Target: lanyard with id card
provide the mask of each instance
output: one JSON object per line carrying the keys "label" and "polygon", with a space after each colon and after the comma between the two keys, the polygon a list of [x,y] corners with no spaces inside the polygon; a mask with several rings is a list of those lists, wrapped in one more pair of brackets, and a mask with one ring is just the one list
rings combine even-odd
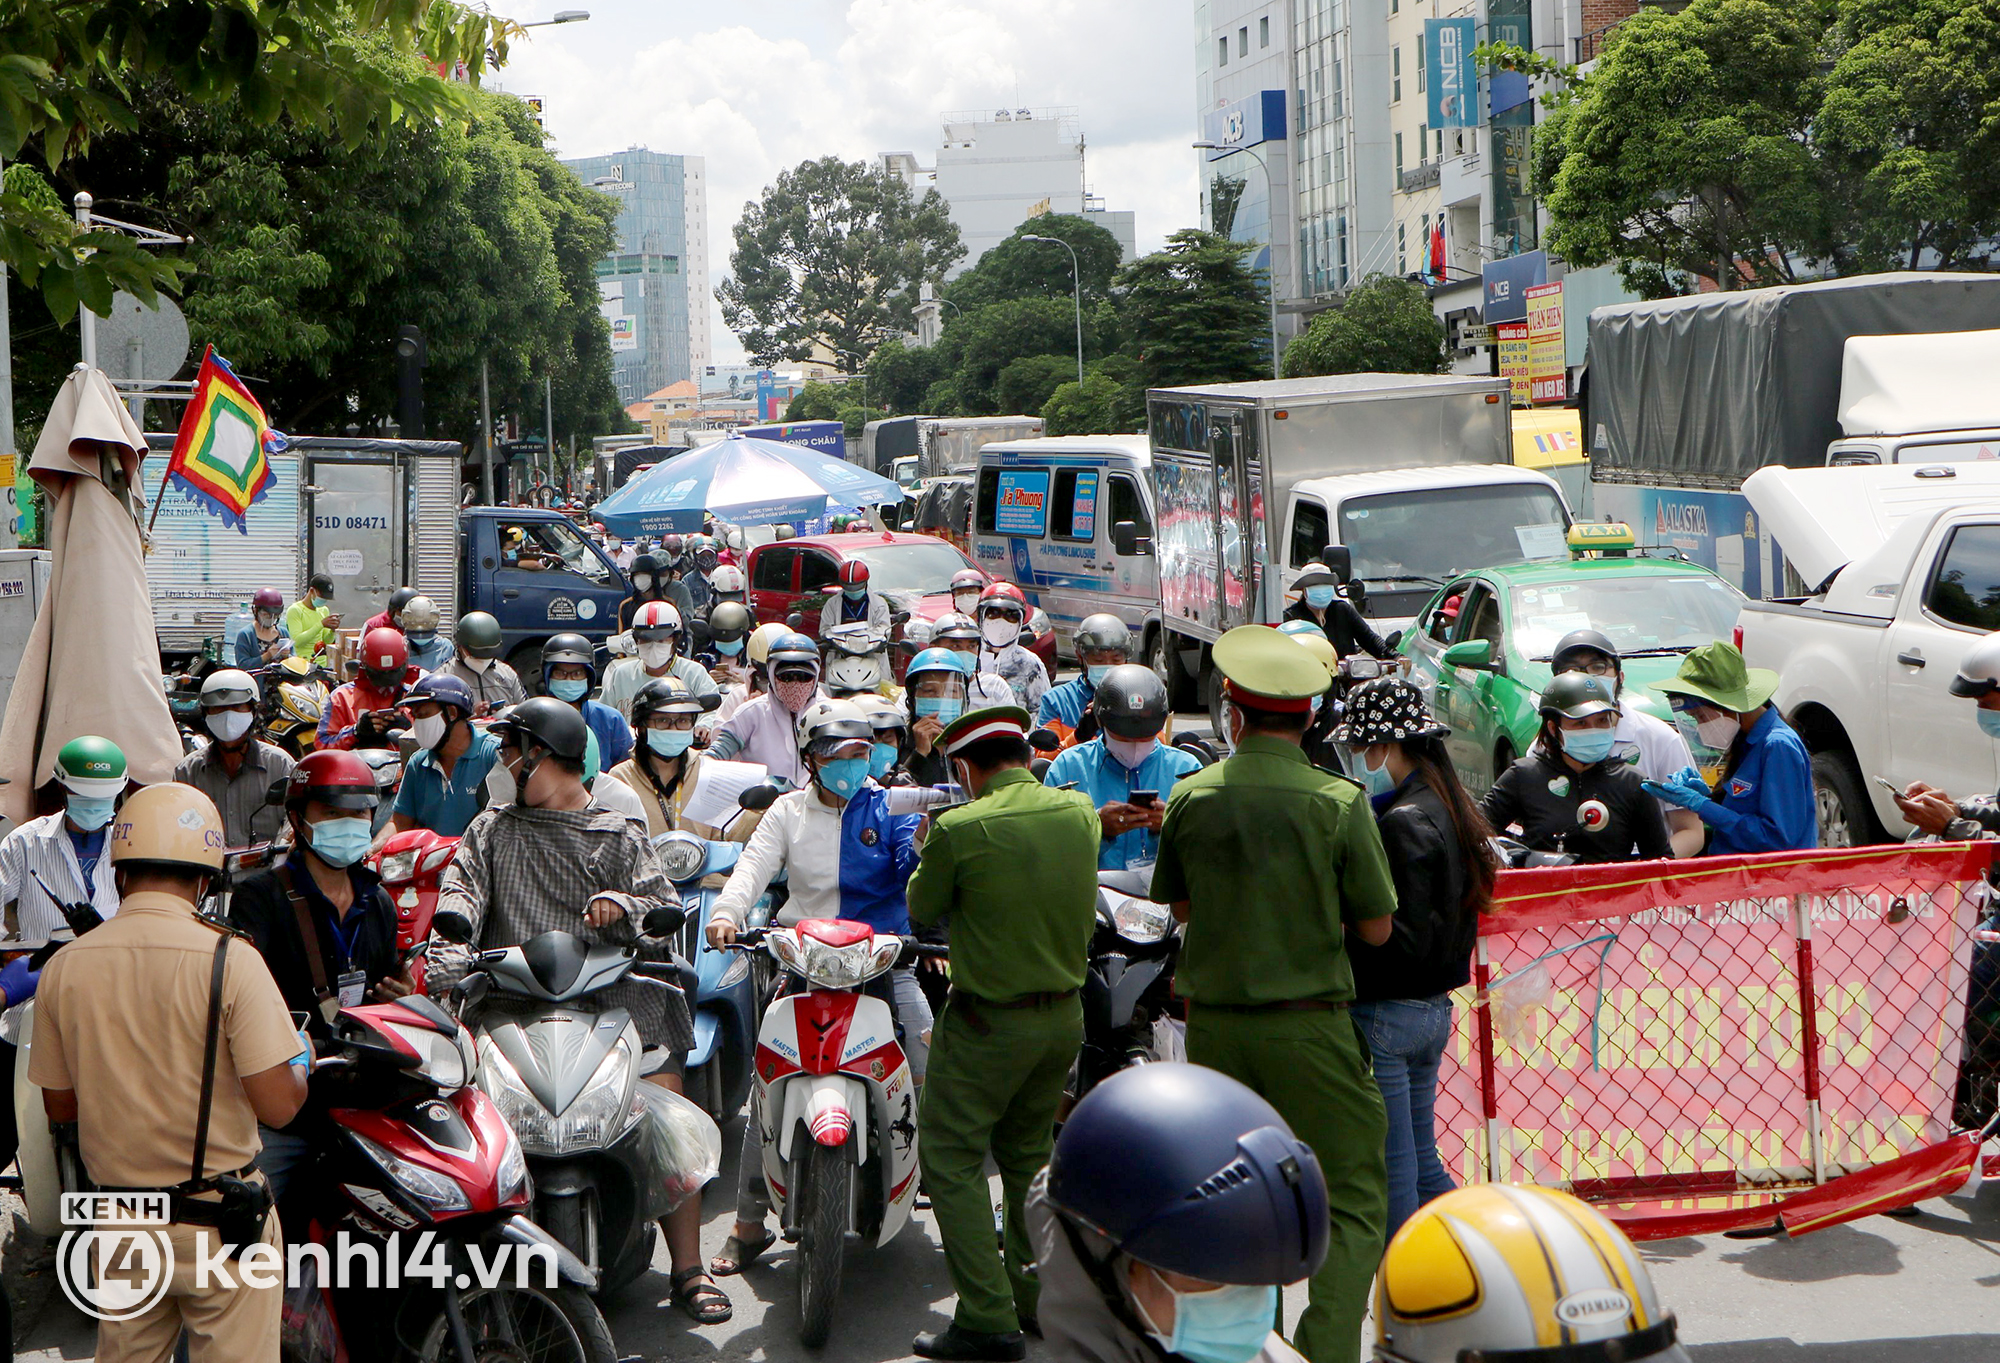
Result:
{"label": "lanyard with id card", "polygon": [[[324,1021],[331,1026],[341,1009],[359,1006],[364,1000],[366,985],[365,972],[358,970],[344,970],[330,987],[323,957],[323,950],[318,927],[304,898],[296,889],[289,889],[288,895],[294,911],[318,1007]],[[343,960],[348,960],[352,942],[342,940]]]}

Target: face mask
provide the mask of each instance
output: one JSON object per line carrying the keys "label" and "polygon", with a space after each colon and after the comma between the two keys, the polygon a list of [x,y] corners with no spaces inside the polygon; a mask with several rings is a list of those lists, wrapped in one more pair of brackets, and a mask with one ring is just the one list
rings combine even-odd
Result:
{"label": "face mask", "polygon": [[517,793],[517,786],[511,771],[504,763],[496,762],[486,777],[486,785],[490,801],[496,804],[515,804]]}
{"label": "face mask", "polygon": [[848,800],[863,785],[869,774],[870,758],[848,758],[820,761],[815,773],[815,779],[823,788],[843,801]]}
{"label": "face mask", "polygon": [[695,562],[701,571],[705,574],[712,572],[719,562],[717,556],[707,553],[703,553],[696,556]]}
{"label": "face mask", "polygon": [[482,675],[492,665],[493,659],[466,654],[461,654],[460,659],[467,667],[477,675]]}
{"label": "face mask", "polygon": [[1600,762],[1610,754],[1616,737],[1614,728],[1562,731],[1561,740],[1565,754],[1576,761],[1589,765]]}
{"label": "face mask", "polygon": [[961,699],[948,697],[926,698],[919,697],[914,700],[915,714],[918,719],[935,718],[941,725],[948,726],[959,718],[963,712],[964,703]]}
{"label": "face mask", "polygon": [[1148,1329],[1153,1339],[1168,1352],[1197,1363],[1248,1363],[1261,1351],[1271,1332],[1279,1293],[1273,1285],[1228,1286],[1204,1292],[1184,1293],[1159,1280],[1175,1302],[1174,1327],[1170,1336]]}
{"label": "face mask", "polygon": [[642,643],[637,645],[637,655],[643,667],[649,671],[656,671],[666,668],[673,660],[676,652],[674,643]]}
{"label": "face mask", "polygon": [[868,773],[871,777],[878,778],[885,776],[894,768],[900,756],[900,749],[898,745],[878,742],[872,748],[868,766]]}
{"label": "face mask", "polygon": [[261,609],[255,612],[255,618],[259,627],[269,629],[275,624],[275,618],[270,611]]}
{"label": "face mask", "polygon": [[416,718],[412,722],[411,734],[420,748],[433,751],[443,742],[449,727],[448,721],[441,715]]}
{"label": "face mask", "polygon": [[667,730],[647,729],[646,736],[648,745],[655,754],[665,758],[677,758],[688,750],[694,736],[691,730]]}
{"label": "face mask", "polygon": [[1336,588],[1329,585],[1307,587],[1304,592],[1305,599],[1310,608],[1323,609],[1331,605],[1336,595]]}
{"label": "face mask", "polygon": [[635,574],[632,579],[635,590],[639,592],[645,592],[651,589],[654,580],[649,574]]}
{"label": "face mask", "polygon": [[867,592],[866,586],[847,586],[843,588],[843,594],[850,600],[859,600],[866,596]]}
{"label": "face mask", "polygon": [[1018,622],[1002,617],[993,617],[983,622],[981,626],[982,637],[989,646],[998,649],[1012,645],[1018,638],[1022,628]]}
{"label": "face mask", "polygon": [[1126,740],[1106,733],[1103,738],[1104,747],[1120,764],[1131,770],[1137,770],[1151,755],[1157,743],[1154,739],[1138,740]]}
{"label": "face mask", "polygon": [[1370,765],[1366,756],[1358,756],[1354,764],[1359,778],[1370,796],[1374,797],[1389,794],[1395,790],[1397,783],[1387,767],[1386,757],[1381,765]]}
{"label": "face mask", "polygon": [[1697,734],[1703,744],[1718,751],[1725,751],[1729,749],[1740,732],[1740,721],[1736,718],[1726,716],[1697,724]]}
{"label": "face mask", "polygon": [[779,680],[774,683],[773,691],[780,706],[788,713],[796,715],[809,703],[818,689],[816,682],[799,680]]}
{"label": "face mask", "polygon": [[1981,731],[1988,736],[2000,740],[2000,711],[1982,709],[1976,710],[1976,721]]}
{"label": "face mask", "polygon": [[744,648],[744,640],[737,639],[735,640],[716,640],[714,646],[719,656],[734,657],[740,655]]}
{"label": "face mask", "polygon": [[434,631],[411,631],[406,636],[407,642],[412,648],[421,649],[429,647],[434,641],[436,636]]}
{"label": "face mask", "polygon": [[969,592],[956,595],[953,599],[955,611],[969,616],[975,613],[978,600],[978,594]]}
{"label": "face mask", "polygon": [[114,797],[87,797],[71,794],[66,797],[66,810],[69,820],[84,831],[94,831],[106,825],[112,818],[116,802]]}
{"label": "face mask", "polygon": [[588,681],[581,679],[563,679],[551,681],[549,688],[550,692],[554,697],[573,704],[583,699],[588,689]]}
{"label": "face mask", "polygon": [[1111,665],[1086,665],[1085,670],[1086,679],[1093,688],[1100,684],[1111,669]]}
{"label": "face mask", "polygon": [[209,714],[207,723],[210,733],[222,743],[232,743],[240,739],[248,732],[252,719],[251,713],[239,711],[223,711]]}
{"label": "face mask", "polygon": [[400,687],[403,680],[403,674],[398,672],[388,672],[371,669],[364,669],[364,674],[376,689],[386,692],[395,693]]}
{"label": "face mask", "polygon": [[366,853],[372,838],[372,826],[369,819],[357,817],[341,817],[310,825],[310,844],[315,854],[333,867],[344,868],[357,863]]}

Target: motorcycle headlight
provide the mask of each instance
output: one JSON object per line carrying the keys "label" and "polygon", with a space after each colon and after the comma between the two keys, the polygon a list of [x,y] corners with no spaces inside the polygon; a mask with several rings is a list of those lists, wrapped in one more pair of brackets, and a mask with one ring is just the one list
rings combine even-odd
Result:
{"label": "motorcycle headlight", "polygon": [[859,985],[880,972],[874,963],[874,953],[871,940],[837,947],[806,937],[801,944],[802,971],[809,983],[831,988],[850,988]]}
{"label": "motorcycle headlight", "polygon": [[463,1188],[452,1180],[399,1157],[366,1137],[350,1130],[347,1134],[368,1156],[405,1191],[429,1208],[438,1211],[470,1211],[470,1201]]}
{"label": "motorcycle headlight", "polygon": [[707,848],[704,841],[686,833],[677,831],[662,835],[655,843],[655,848],[669,881],[680,883],[690,880],[699,874],[707,859]]}
{"label": "motorcycle headlight", "polygon": [[1113,926],[1119,935],[1137,945],[1151,945],[1163,939],[1171,927],[1173,922],[1171,910],[1164,904],[1129,896],[1121,896],[1114,903],[1112,914]]}
{"label": "motorcycle headlight", "polygon": [[388,885],[399,885],[414,879],[418,855],[417,849],[412,848],[384,856],[380,862],[379,873],[381,880]]}
{"label": "motorcycle headlight", "polygon": [[717,980],[716,988],[720,990],[729,988],[743,979],[750,971],[750,958],[747,952],[733,952],[730,960]]}
{"label": "motorcycle headlight", "polygon": [[556,1143],[554,1118],[526,1088],[511,1065],[497,1047],[489,1046],[486,1050],[482,1086],[510,1128],[516,1134],[523,1149],[538,1155],[553,1155],[561,1153]]}
{"label": "motorcycle headlight", "polygon": [[505,1132],[505,1144],[499,1168],[499,1200],[502,1206],[519,1200],[524,1201],[528,1199],[528,1169],[521,1143],[510,1126]]}
{"label": "motorcycle headlight", "polygon": [[584,1089],[566,1112],[556,1119],[557,1153],[609,1144],[624,1130],[630,1118],[627,1091],[636,1074],[635,1057],[628,1041],[622,1037],[609,1051]]}

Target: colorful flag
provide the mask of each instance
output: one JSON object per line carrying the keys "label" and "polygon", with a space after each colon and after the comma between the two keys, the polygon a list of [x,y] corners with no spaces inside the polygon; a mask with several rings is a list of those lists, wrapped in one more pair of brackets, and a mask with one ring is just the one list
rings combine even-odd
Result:
{"label": "colorful flag", "polygon": [[287,438],[270,427],[262,407],[228,365],[210,346],[204,352],[190,404],[181,423],[163,483],[176,485],[183,495],[247,535],[246,513],[253,504],[266,496],[276,479],[266,455],[286,449]]}
{"label": "colorful flag", "polygon": [[1440,213],[1431,229],[1429,245],[1429,269],[1434,282],[1444,283],[1447,270],[1443,215]]}

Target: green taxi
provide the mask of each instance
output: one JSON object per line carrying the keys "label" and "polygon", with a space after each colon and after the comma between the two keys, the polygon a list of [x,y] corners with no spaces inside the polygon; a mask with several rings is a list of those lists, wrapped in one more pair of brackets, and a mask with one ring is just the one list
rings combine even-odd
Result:
{"label": "green taxi", "polygon": [[1539,729],[1538,696],[1551,679],[1552,650],[1561,638],[1578,628],[1598,629],[1620,649],[1627,702],[1673,724],[1671,708],[1651,684],[1674,676],[1687,651],[1730,636],[1746,596],[1706,568],[1672,557],[1653,557],[1634,547],[1630,530],[1622,526],[1582,523],[1571,530],[1569,560],[1522,562],[1456,575],[1431,598],[1396,645],[1438,720],[1452,730],[1444,741],[1461,778],[1478,794],[1532,744]]}

